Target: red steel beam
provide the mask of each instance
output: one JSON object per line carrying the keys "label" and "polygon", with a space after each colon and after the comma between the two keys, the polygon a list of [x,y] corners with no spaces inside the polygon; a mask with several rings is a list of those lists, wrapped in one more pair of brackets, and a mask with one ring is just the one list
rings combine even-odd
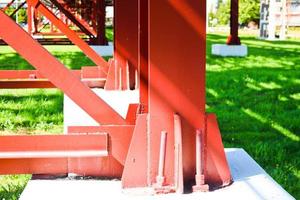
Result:
{"label": "red steel beam", "polygon": [[134,89],[135,85],[135,70],[138,70],[138,34],[138,0],[131,0],[127,1],[119,0],[114,0],[114,11],[115,15],[114,22],[114,52],[115,66],[119,71],[119,75],[118,75],[121,80],[119,80],[122,84],[121,89]]}
{"label": "red steel beam", "polygon": [[[0,70],[0,88],[5,89],[11,89],[32,88],[57,88],[50,81],[43,76],[36,70]],[[106,81],[106,77],[98,67],[92,67],[82,67],[82,70],[72,70],[71,72],[76,76],[81,79],[83,83],[91,88],[103,88]]]}
{"label": "red steel beam", "polygon": [[[0,80],[0,89],[19,89],[38,88],[58,88],[46,79],[7,79],[2,80],[4,79]],[[97,78],[84,78],[86,79],[81,79],[81,80],[84,84],[90,88],[104,88],[106,80],[105,79]]]}
{"label": "red steel beam", "polygon": [[[38,38],[36,39],[40,44],[45,45],[73,45],[73,43],[67,38],[57,38],[49,37],[47,38]],[[46,36],[50,34],[48,33],[34,33],[34,35],[42,35]],[[1,38],[0,41],[0,45],[6,45],[6,44]],[[54,35],[59,35],[59,33],[57,34],[51,34]],[[85,39],[84,39],[82,40],[89,41]],[[27,32],[30,33],[32,32]]]}
{"label": "red steel beam", "polygon": [[105,133],[101,133],[97,132],[92,134],[54,135],[24,136],[0,136],[0,146],[1,150],[0,157],[0,174],[50,174],[73,173],[84,175],[92,175],[110,177],[120,177],[123,167],[110,154],[108,148],[108,135]]}
{"label": "red steel beam", "polygon": [[33,22],[33,8],[29,5],[27,3],[27,31],[30,35],[32,34]]}
{"label": "red steel beam", "polygon": [[42,14],[48,19],[62,32],[76,45],[92,60],[95,64],[103,69],[103,71],[107,72],[108,70],[108,63],[100,56],[85,42],[77,35],[75,31],[72,30],[52,13],[45,5],[38,0],[27,0],[27,4],[33,7]]}
{"label": "red steel beam", "polygon": [[70,9],[65,2],[64,5],[63,5],[56,0],[50,0],[66,17],[70,20],[82,31],[86,34],[90,36],[96,36],[97,34],[84,20],[77,17],[71,13]]}
{"label": "red steel beam", "polygon": [[41,79],[37,79],[19,80],[11,80],[7,79],[9,80],[0,80],[0,88],[3,89],[20,89],[37,88],[56,88],[50,81]]}
{"label": "red steel beam", "polygon": [[148,68],[149,64],[148,55],[149,57],[148,48],[148,16],[148,1],[146,0],[139,0],[138,17],[138,23],[140,27],[138,44],[138,48],[139,52],[138,54],[139,78],[140,84],[139,82],[140,100],[141,105],[146,113],[148,110]]}
{"label": "red steel beam", "polygon": [[[45,79],[45,75],[44,77],[38,70],[0,70],[0,79]],[[75,75],[79,77],[81,76],[81,70],[72,70],[71,72]]]}
{"label": "red steel beam", "polygon": [[[3,89],[7,89],[38,88],[56,88],[56,86],[54,85],[37,71],[38,70],[0,70],[0,88]],[[81,70],[72,70],[73,74],[79,77],[81,76]]]}
{"label": "red steel beam", "polygon": [[[183,192],[184,187],[189,187],[187,183],[198,183],[193,187],[194,191],[208,190],[208,185],[213,188],[225,186],[231,183],[231,178],[222,143],[216,119],[205,113],[205,72],[206,38],[206,1],[191,0],[187,1],[153,1],[145,0],[144,4],[138,4],[148,10],[148,14],[140,13],[139,23],[147,22],[147,28],[143,28],[138,31],[148,30],[147,44],[142,41],[145,36],[140,35],[139,46],[149,49],[138,52],[147,59],[148,66],[142,66],[141,69],[148,69],[146,74],[141,74],[141,78],[146,78],[148,83],[148,98],[149,108],[147,115],[138,115],[127,157],[122,180],[122,187],[134,187],[153,186],[156,193]],[[204,148],[203,152],[199,147],[196,151],[196,140],[194,135],[198,132],[202,134],[203,140],[199,141]],[[204,164],[196,172],[197,162],[203,158]],[[143,27],[139,24],[139,28]]]}
{"label": "red steel beam", "polygon": [[22,56],[44,76],[48,78],[53,84],[59,88],[94,119],[101,124],[126,124],[126,121],[112,108],[85,85],[61,63],[54,57],[11,19],[4,13],[0,10],[0,37],[4,40]]}
{"label": "red steel beam", "polygon": [[107,132],[109,135],[109,151],[112,156],[120,163],[124,165],[132,135],[133,131],[135,127],[134,125],[118,126],[108,125],[110,126],[72,126],[68,127],[68,134],[77,133],[75,134],[82,133],[88,133]]}
{"label": "red steel beam", "polygon": [[205,130],[205,75],[206,33],[205,29],[206,25],[206,1],[192,0],[194,1],[149,1],[148,15],[149,19],[149,35],[148,39],[149,43],[149,113],[149,129],[151,133],[149,141],[151,151],[150,158],[151,162],[150,166],[151,175],[150,180],[153,184],[156,183],[156,175],[158,175],[158,163],[154,161],[159,160],[160,139],[162,130],[167,132],[167,139],[164,176],[166,185],[174,185],[174,174],[177,173],[174,169],[174,144],[175,140],[174,127],[174,115],[175,113],[181,117],[182,135],[183,144],[182,154],[184,174],[184,182],[193,179],[195,175],[195,135],[196,129]]}
{"label": "red steel beam", "polygon": [[93,157],[106,156],[108,153],[108,137],[106,133],[99,133],[101,134],[79,135],[53,135],[17,136],[0,136],[0,145],[1,149],[0,154],[0,159],[32,158],[41,158],[82,157]]}
{"label": "red steel beam", "polygon": [[123,166],[110,155],[107,157],[91,157],[69,158],[40,158],[6,159],[0,159],[0,174],[60,174],[73,173],[84,176],[95,176],[113,178],[118,178],[122,175]]}

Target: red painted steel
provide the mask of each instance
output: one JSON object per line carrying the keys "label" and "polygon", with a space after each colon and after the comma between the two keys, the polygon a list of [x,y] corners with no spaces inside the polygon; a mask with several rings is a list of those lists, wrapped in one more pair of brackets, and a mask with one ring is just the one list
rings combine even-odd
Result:
{"label": "red painted steel", "polygon": [[119,0],[114,0],[114,16],[115,14],[114,23],[114,64],[115,69],[113,72],[118,79],[119,84],[116,86],[112,85],[107,87],[107,89],[135,89],[135,71],[138,70],[138,0],[131,0],[127,1]]}
{"label": "red painted steel", "polygon": [[[165,166],[165,184],[170,186],[174,185],[174,117],[175,112],[181,117],[182,131],[183,172],[184,181],[189,181],[194,179],[195,175],[195,142],[194,137],[196,129],[204,129],[205,125],[205,38],[205,2],[199,1],[151,1],[149,4],[149,92],[149,127],[151,134],[149,139],[151,151],[150,176],[151,183],[155,183],[155,177],[157,174],[160,134],[163,130],[168,132]],[[168,54],[167,52],[173,52]]]}
{"label": "red painted steel", "polygon": [[[62,34],[60,33],[51,33],[52,36],[51,37],[41,38],[35,38],[35,40],[39,42],[42,45],[73,45],[73,43],[67,38],[56,38],[53,36],[58,36]],[[0,45],[7,45],[1,38],[0,40]],[[37,36],[40,34],[38,33],[31,33],[31,35],[35,35]],[[44,37],[45,36],[49,35],[47,33],[43,33]],[[87,42],[88,42],[88,40],[84,38],[82,39]],[[31,32],[26,31],[29,33]],[[80,34],[79,32],[78,34]]]}
{"label": "red painted steel", "polygon": [[[183,183],[196,181],[202,184],[201,189],[208,189],[208,185],[204,185],[204,180],[212,188],[224,186],[230,183],[230,175],[224,152],[217,125],[209,123],[209,129],[206,125],[207,123],[205,111],[205,41],[206,37],[205,28],[205,3],[198,1],[148,1],[148,17],[148,32],[147,55],[148,66],[144,68],[150,70],[142,76],[148,83],[148,90],[149,114],[143,119],[139,120],[134,133],[126,163],[122,179],[123,187],[135,187],[139,184],[154,187],[157,193],[166,193],[176,191],[183,192],[185,187]],[[196,160],[202,153],[196,155],[196,130],[200,130],[204,134],[203,146],[209,145],[209,149],[203,151],[203,176],[196,173]],[[165,143],[166,147],[164,156],[162,156],[160,137],[162,132],[167,132]],[[220,154],[218,162],[211,162],[211,156],[215,157]],[[139,45],[141,50],[144,47],[140,37]],[[129,177],[131,172],[137,172],[137,176]],[[146,148],[140,147],[139,143],[148,145]],[[220,170],[208,170],[211,166]],[[199,191],[198,184],[194,191]],[[140,19],[139,24],[146,20]],[[142,153],[148,157],[142,157]],[[209,160],[207,164],[205,157]],[[220,177],[218,179],[210,177]]]}
{"label": "red painted steel", "polygon": [[[11,89],[30,88],[57,88],[53,84],[44,77],[36,70],[0,70],[0,88],[5,89]],[[79,70],[71,70],[73,74],[79,77],[81,76],[81,71]]]}
{"label": "red painted steel", "polygon": [[69,166],[74,166],[77,172],[80,172],[80,174],[86,174],[86,171],[88,171],[90,176],[91,175],[115,177],[121,178],[123,170],[125,161],[129,147],[130,142],[131,140],[134,127],[133,125],[129,126],[86,126],[68,127],[68,134],[89,133],[102,132],[104,131],[108,133],[109,139],[109,144],[108,142],[109,150],[109,156],[106,158],[89,159],[97,165],[93,166],[89,166],[87,165],[81,166],[81,170],[77,169],[78,165],[83,160],[73,159],[71,160]]}
{"label": "red painted steel", "polygon": [[79,175],[86,176],[95,176],[109,178],[120,178],[122,175],[123,167],[113,156],[109,155],[108,157],[96,158],[73,158],[69,159],[68,165],[68,169],[70,173],[75,173]]}
{"label": "red painted steel", "polygon": [[[17,89],[36,88],[58,88],[54,85],[49,81],[45,79],[30,79],[16,80],[8,79],[6,80],[0,80],[0,88],[3,89]],[[88,78],[90,79],[81,79],[82,84],[83,83],[90,88],[104,88],[106,80],[107,79],[103,79],[99,78],[94,79]]]}
{"label": "red painted steel", "polygon": [[29,136],[0,136],[0,143],[1,150],[0,155],[0,174],[4,174],[11,173],[15,174],[26,173],[68,173],[68,159],[71,157],[94,157],[105,156],[108,149],[107,133],[100,133],[102,134],[68,135],[51,135]]}
{"label": "red painted steel", "polygon": [[[0,70],[0,88],[5,89],[10,89],[31,88],[57,88],[50,81],[43,76],[36,70]],[[104,72],[97,67],[82,67],[82,70],[74,70],[70,71],[76,76],[81,79],[84,84],[91,88],[104,88],[106,81],[106,76]]]}
{"label": "red painted steel", "polygon": [[50,0],[59,10],[61,12],[73,23],[82,31],[86,34],[90,36],[96,36],[97,33],[86,23],[88,22],[86,22],[75,15],[72,14],[69,7],[68,6],[64,1]]}
{"label": "red painted steel", "polygon": [[103,132],[107,132],[109,136],[109,151],[116,160],[123,165],[124,165],[126,157],[133,131],[134,127],[133,125],[127,125],[123,126],[117,125],[110,125],[108,126],[74,126],[68,127],[68,133],[92,133]]}
{"label": "red painted steel", "polygon": [[238,29],[239,25],[238,21],[239,5],[239,1],[237,0],[231,0],[230,18],[230,34],[228,38],[227,39],[227,44],[230,45],[239,45],[241,44],[240,39],[238,36]]}
{"label": "red painted steel", "polygon": [[[63,65],[56,59],[45,49],[39,44],[12,20],[2,12],[0,10],[0,37],[2,38],[40,72],[42,74],[46,77],[55,85],[62,90],[76,103],[98,122],[102,124],[126,124],[125,120],[116,112],[86,86]],[[20,44],[18,40],[23,41]]]}
{"label": "red painted steel", "polygon": [[205,183],[204,168],[204,146],[206,145],[204,141],[204,136],[205,132],[198,130],[196,130],[196,167],[195,184],[193,187],[193,191],[195,192],[199,191],[201,192],[205,192],[209,191],[209,185]]}
{"label": "red painted steel", "polygon": [[175,162],[174,171],[174,189],[179,193],[183,193],[184,191],[184,187],[183,168],[183,153],[182,138],[183,140],[182,133],[182,124],[181,119],[179,115],[175,114],[174,117],[174,164]]}
{"label": "red painted steel", "polygon": [[49,20],[61,31],[76,45],[99,67],[103,68],[103,69],[106,73],[108,70],[107,62],[100,56],[85,42],[71,29],[64,23],[59,19],[42,3],[38,0],[27,0],[27,4],[33,7],[42,14]]}
{"label": "red painted steel", "polygon": [[156,184],[155,182],[156,187],[163,187],[163,186],[165,183],[164,170],[165,172],[165,161],[166,147],[167,133],[166,131],[162,131],[161,134],[160,144],[159,155],[158,169],[158,173],[156,177]]}
{"label": "red painted steel", "polygon": [[[77,0],[73,1],[63,0],[52,0],[44,2],[44,4],[49,10],[57,15],[63,23],[75,30],[77,34],[81,34],[85,37],[89,44],[98,45],[107,45],[107,40],[105,34],[105,7],[106,5],[105,0],[92,0],[94,1],[86,0]],[[57,30],[52,22],[46,23],[39,16],[37,13],[34,18],[28,18],[28,24],[30,25],[34,22],[35,28],[34,35],[41,35],[45,36],[50,35],[64,34]],[[43,27],[49,24],[50,26],[50,31],[43,30]],[[60,38],[55,37],[53,38],[48,38],[49,41]],[[30,10],[28,10],[28,16],[30,16]],[[78,30],[73,28],[75,27],[80,29]],[[78,32],[82,30],[82,34]],[[29,26],[29,28],[33,26]]]}
{"label": "red painted steel", "polygon": [[148,138],[147,131],[147,120],[148,114],[142,114],[138,115],[130,144],[127,155],[122,176],[122,187],[126,188],[133,187],[144,187],[148,186],[148,152],[147,145],[148,147],[147,138]]}
{"label": "red painted steel", "polygon": [[0,142],[1,150],[0,159],[2,159],[1,155],[4,153],[9,153],[30,152],[34,153],[35,152],[48,152],[65,151],[66,153],[69,151],[82,151],[86,150],[103,151],[108,151],[108,144],[107,133],[103,132],[98,132],[98,134],[93,134],[71,135],[44,135],[26,136],[22,135],[12,136],[0,136]]}
{"label": "red painted steel", "polygon": [[[89,134],[103,132],[107,133],[108,141],[108,157],[91,158],[47,159],[35,159],[5,160],[0,169],[5,172],[60,173],[73,172],[85,175],[95,175],[113,177],[122,177],[122,188],[152,186],[156,193],[182,192],[186,189],[192,189],[191,185],[197,183],[193,186],[194,191],[201,191],[225,186],[231,183],[231,177],[225,155],[216,117],[205,113],[205,97],[206,13],[206,1],[188,1],[170,0],[166,1],[132,0],[128,1],[114,0],[115,10],[115,57],[108,62],[109,70],[101,73],[97,68],[83,68],[79,76],[73,74],[35,42],[0,11],[0,36],[38,69],[41,74],[49,79],[52,83],[60,88],[88,113],[102,125],[96,126],[82,126],[68,127],[68,134]],[[104,88],[112,90],[121,90],[137,88],[140,90],[140,104],[130,105],[126,120],[121,117],[79,81],[84,80],[107,79]],[[29,0],[41,13],[45,7],[38,5],[39,0]],[[25,71],[20,74],[11,76],[35,76]],[[58,148],[52,155],[57,155],[61,153]],[[12,32],[8,33],[3,27],[8,27]],[[22,41],[22,45],[17,42],[15,37]],[[30,48],[31,52],[26,51],[25,46]],[[49,166],[45,166],[45,162],[49,162]],[[81,17],[85,15],[82,10]],[[68,152],[70,156],[74,152]],[[21,163],[22,169],[18,166]],[[36,153],[36,157],[41,155]]]}
{"label": "red painted steel", "polygon": [[47,80],[38,79],[34,80],[35,79],[21,80],[13,80],[10,79],[6,80],[0,80],[0,88],[3,89],[18,89],[35,88],[56,88],[52,83]]}
{"label": "red painted steel", "polygon": [[[0,79],[45,79],[45,75],[44,77],[38,70],[0,70]],[[76,76],[81,77],[82,70],[71,70],[72,74],[73,74]],[[99,72],[95,72],[94,76],[95,75],[100,73]],[[94,67],[90,67],[93,68],[94,70]]]}
{"label": "red painted steel", "polygon": [[27,6],[27,32],[31,35],[33,31],[32,28],[33,30],[33,22],[32,24],[33,20],[33,9],[28,3]]}
{"label": "red painted steel", "polygon": [[139,0],[138,11],[138,22],[139,26],[138,43],[138,54],[139,80],[140,102],[144,112],[148,112],[148,63],[149,59],[148,58],[148,0]]}
{"label": "red painted steel", "polygon": [[204,172],[205,178],[205,182],[211,186],[212,188],[221,187],[228,185],[232,182],[230,171],[228,166],[225,154],[221,136],[216,117],[214,114],[208,114],[206,121],[206,139],[205,144],[206,142],[205,154],[206,158],[205,159]]}

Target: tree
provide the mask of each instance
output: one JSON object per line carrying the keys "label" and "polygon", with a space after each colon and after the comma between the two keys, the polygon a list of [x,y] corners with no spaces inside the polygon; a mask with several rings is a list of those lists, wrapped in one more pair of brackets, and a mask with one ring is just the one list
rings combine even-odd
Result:
{"label": "tree", "polygon": [[[18,22],[21,23],[26,23],[27,21],[27,13],[26,8],[21,8],[20,10],[19,8],[18,15]],[[7,15],[11,15],[15,10],[15,8],[11,7],[10,7],[5,11]],[[16,14],[12,16],[12,19],[16,20]]]}
{"label": "tree", "polygon": [[260,15],[260,0],[250,0],[252,1],[246,0],[239,0],[239,22],[246,25],[250,22],[253,21],[257,23],[257,24],[259,23]]}
{"label": "tree", "polygon": [[225,25],[229,24],[230,16],[230,0],[226,0],[228,1],[219,2],[218,7],[216,14],[216,18],[217,18],[219,26],[220,25]]}
{"label": "tree", "polygon": [[[250,22],[253,21],[257,23],[259,23],[260,13],[260,0],[239,0],[239,20],[240,24],[242,24],[246,25]],[[230,4],[231,0],[227,0],[222,2],[219,1],[219,6],[216,15],[217,20],[219,25],[225,25],[229,24],[230,16]]]}

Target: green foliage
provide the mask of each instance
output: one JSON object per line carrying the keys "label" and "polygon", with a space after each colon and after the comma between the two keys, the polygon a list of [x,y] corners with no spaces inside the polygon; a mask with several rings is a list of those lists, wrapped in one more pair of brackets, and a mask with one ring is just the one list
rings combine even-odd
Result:
{"label": "green foliage", "polygon": [[228,1],[220,2],[219,1],[219,5],[216,13],[216,19],[218,20],[218,24],[221,25],[225,25],[229,24],[230,16],[230,1],[226,0]]}
{"label": "green foliage", "polygon": [[21,23],[27,23],[27,12],[25,8],[23,8],[19,10],[18,15],[18,22]]}
{"label": "green foliage", "polygon": [[[21,8],[20,10],[19,8],[18,15],[18,23],[27,23],[27,13],[26,8]],[[10,15],[14,12],[15,8],[11,7],[10,7],[6,10],[6,14],[9,15]],[[16,20],[16,14],[11,17],[15,20]]]}
{"label": "green foliage", "polygon": [[0,176],[0,200],[17,200],[19,199],[21,194],[24,189],[27,182],[30,178],[30,175],[12,175],[8,176]]}
{"label": "green foliage", "polygon": [[106,37],[109,42],[112,42],[113,40],[113,28],[112,27],[108,27],[107,29],[106,27]]}
{"label": "green foliage", "polygon": [[[259,22],[260,14],[260,0],[250,0],[252,1],[246,0],[240,0],[239,3],[239,23],[242,24],[247,25],[249,22],[253,21],[257,23]],[[219,6],[216,15],[217,20],[219,25],[225,25],[229,24],[230,18],[230,0],[227,0],[219,3]]]}
{"label": "green foliage", "polygon": [[246,0],[240,0],[239,3],[239,23],[247,25],[249,22],[253,21],[257,23],[257,24],[259,23],[260,15],[260,0],[250,0],[252,1]]}
{"label": "green foliage", "polygon": [[215,35],[209,34],[207,41],[207,70],[206,74],[207,100],[207,111],[216,113],[221,131],[225,147],[236,147],[243,148],[282,186],[292,195],[297,199],[300,199],[300,152],[299,148],[300,142],[300,71],[300,40],[274,41],[257,40],[254,36],[241,36],[242,43],[248,46],[249,54],[246,58],[226,57],[220,57],[211,55],[211,45],[218,43],[225,43],[226,39],[226,35]]}

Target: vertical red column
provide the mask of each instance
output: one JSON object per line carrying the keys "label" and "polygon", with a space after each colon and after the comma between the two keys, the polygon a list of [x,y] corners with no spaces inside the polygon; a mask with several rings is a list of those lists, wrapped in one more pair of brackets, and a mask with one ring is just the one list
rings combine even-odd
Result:
{"label": "vertical red column", "polygon": [[[207,191],[209,183],[213,188],[230,184],[230,176],[216,119],[205,114],[205,75],[206,53],[206,1],[192,0],[171,0],[161,1],[139,0],[139,65],[141,81],[140,91],[142,104],[148,104],[148,114],[142,114],[138,116],[127,157],[122,179],[122,186],[126,188],[133,187],[153,186],[157,193],[183,192],[184,188],[191,189],[191,185],[183,183],[197,183],[193,191]],[[196,163],[198,163],[198,170],[196,174]],[[199,132],[197,139],[194,135]],[[201,132],[201,141],[199,137]],[[196,140],[198,145],[196,149]]]}
{"label": "vertical red column", "polygon": [[[32,19],[34,27],[34,31],[32,32],[37,33],[38,33],[39,24],[38,15],[38,11],[35,9],[33,9],[33,21]],[[34,7],[32,6],[31,6],[32,8]]]}
{"label": "vertical red column", "polygon": [[[50,22],[50,32],[53,33],[54,33],[54,26],[52,22]],[[50,7],[52,13],[54,11],[54,7],[52,3],[51,5],[51,9]]]}
{"label": "vertical red column", "polygon": [[239,25],[238,21],[239,11],[239,1],[237,0],[231,0],[230,20],[230,34],[227,40],[227,44],[230,45],[239,45],[241,44],[240,39],[238,36],[238,29]]}
{"label": "vertical red column", "polygon": [[158,174],[158,165],[161,137],[162,132],[167,132],[166,143],[164,169],[163,175],[164,179],[163,185],[173,186],[176,172],[174,166],[174,115],[181,117],[183,168],[183,176],[186,181],[195,179],[195,134],[197,129],[204,131],[205,127],[205,66],[206,44],[206,2],[197,0],[182,1],[180,0],[167,0],[165,1],[149,1],[149,8],[148,12],[149,20],[149,58],[149,112],[150,118],[149,125],[149,147],[150,151],[149,182],[156,183],[155,179]]}
{"label": "vertical red column", "polygon": [[115,64],[118,71],[118,78],[120,78],[119,82],[121,83],[119,89],[134,89],[135,85],[135,72],[138,68],[138,0],[126,0],[128,1],[120,0],[115,0],[114,3],[114,52]]}
{"label": "vertical red column", "polygon": [[30,35],[32,34],[32,21],[33,19],[32,20],[33,13],[32,8],[28,3],[27,5],[27,30]]}
{"label": "vertical red column", "polygon": [[146,112],[148,111],[148,0],[139,0],[139,23],[138,21],[139,27],[139,44],[139,53],[138,57],[139,65],[139,73],[140,89],[139,87],[140,93],[140,102],[145,113]]}

